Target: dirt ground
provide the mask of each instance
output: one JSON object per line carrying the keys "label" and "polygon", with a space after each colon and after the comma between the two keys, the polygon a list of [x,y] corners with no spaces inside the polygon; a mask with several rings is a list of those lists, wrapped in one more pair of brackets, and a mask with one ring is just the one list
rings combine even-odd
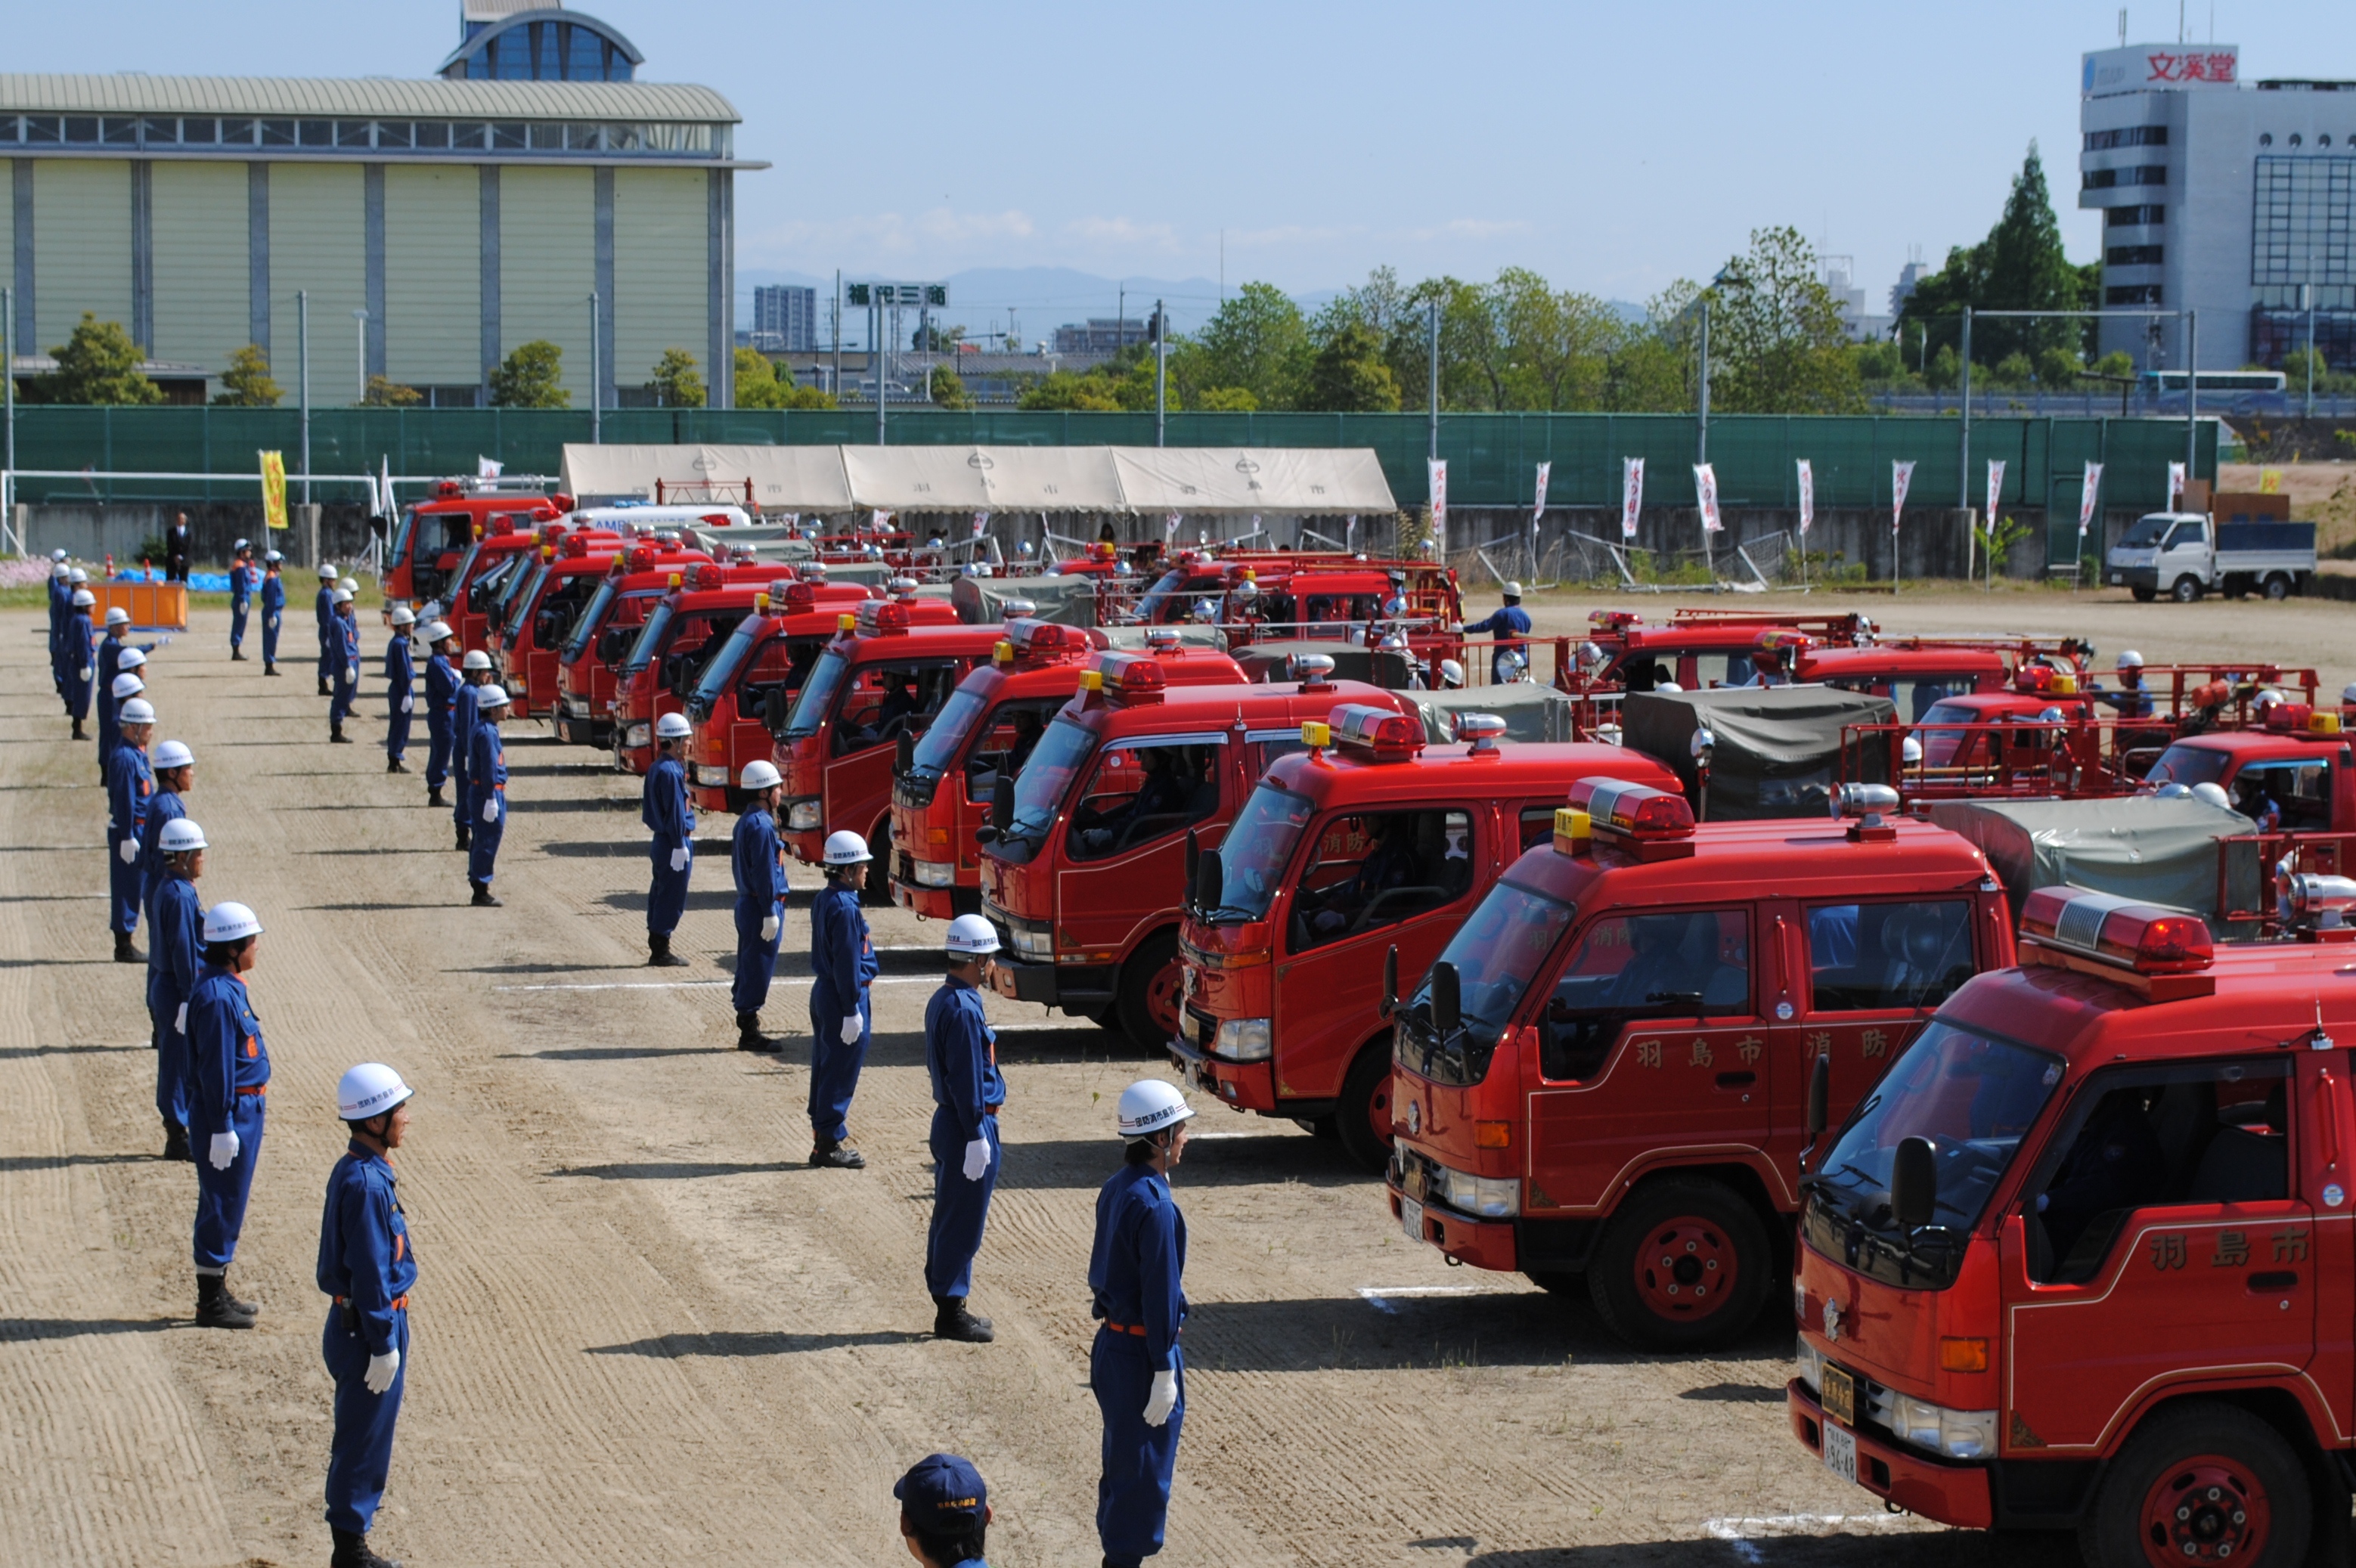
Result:
{"label": "dirt ground", "polygon": [[[312,1276],[323,1180],[343,1144],[332,1088],[350,1061],[386,1059],[421,1090],[402,1187],[420,1261],[408,1400],[377,1544],[415,1564],[886,1563],[898,1560],[891,1479],[935,1447],[973,1456],[991,1484],[999,1564],[1091,1563],[1098,1418],[1085,1384],[1093,1190],[1119,1157],[1108,1126],[1119,1089],[1161,1066],[1097,1029],[992,999],[1010,1088],[1005,1168],[974,1291],[1001,1334],[988,1348],[935,1344],[919,1271],[930,1184],[920,1025],[940,928],[884,912],[876,1040],[852,1119],[865,1173],[808,1169],[806,959],[787,958],[767,1017],[798,1037],[781,1060],[731,1050],[726,818],[707,818],[676,972],[641,968],[646,867],[635,783],[531,725],[510,725],[511,810],[495,911],[472,910],[446,819],[369,744],[333,750],[305,667],[274,683],[226,658],[225,613],[206,611],[148,667],[160,731],[197,750],[191,811],[212,839],[202,895],[252,903],[269,930],[251,987],[275,1060],[268,1137],[233,1281],[266,1310],[250,1335],[191,1328],[190,1168],[159,1162],[140,972],[107,962],[101,790],[44,685],[39,612],[0,613],[0,1563],[198,1565],[319,1563],[329,1397]],[[1298,1128],[1211,1109],[1175,1184],[1191,1228],[1188,1413],[1165,1562],[1173,1564],[1743,1563],[1866,1564],[1900,1531],[1920,1568],[1999,1561],[1997,1543],[1895,1516],[1815,1466],[1786,1428],[1787,1317],[1718,1357],[1632,1356],[1579,1304],[1443,1263],[1398,1236],[1376,1184]],[[2356,616],[2327,603],[2136,606],[2119,596],[1949,592],[1812,600],[1868,609],[1891,629],[2072,631],[2151,657],[2314,658],[2331,691],[2356,676]],[[1572,630],[1593,602],[1544,603],[1542,626]],[[786,946],[807,951],[807,872]],[[2007,1541],[2006,1563],[2075,1561]],[[381,693],[363,700],[358,735],[380,735]]]}

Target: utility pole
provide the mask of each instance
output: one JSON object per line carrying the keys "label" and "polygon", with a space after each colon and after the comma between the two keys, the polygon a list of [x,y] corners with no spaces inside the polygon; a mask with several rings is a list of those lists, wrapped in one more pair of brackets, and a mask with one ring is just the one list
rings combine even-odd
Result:
{"label": "utility pole", "polygon": [[307,347],[307,290],[298,290],[296,294],[298,337],[298,387],[300,455],[303,475],[302,499],[306,507],[311,502],[310,463],[310,390]]}
{"label": "utility pole", "polygon": [[1428,457],[1436,461],[1439,453],[1440,422],[1440,309],[1439,301],[1435,299],[1428,304],[1428,392],[1429,416]]}
{"label": "utility pole", "polygon": [[[1959,424],[1959,507],[1967,513],[1970,507],[1971,479],[1970,413],[1968,393],[1969,363],[1972,309],[1967,305],[1962,310],[1960,328],[1962,357],[1962,385],[1965,394]],[[1987,520],[1992,544],[1996,520],[1992,514]],[[1967,580],[1969,575],[1969,554],[1967,549]],[[1991,554],[1991,588],[1992,592],[1992,558]]]}
{"label": "utility pole", "polygon": [[357,308],[352,313],[355,320],[357,338],[357,359],[356,371],[358,390],[356,403],[366,404],[368,386],[366,350],[369,313],[365,308]]}
{"label": "utility pole", "polygon": [[1163,301],[1157,300],[1155,307],[1155,338],[1156,358],[1155,386],[1156,448],[1165,445],[1167,342],[1167,325]]}
{"label": "utility pole", "polygon": [[594,291],[587,297],[589,324],[590,375],[591,444],[602,444],[602,374],[599,325],[599,294]]}
{"label": "utility pole", "polygon": [[2195,474],[2198,445],[2197,385],[2198,381],[2198,357],[2197,315],[2192,309],[2184,311],[2187,336],[2187,443],[2186,478],[2188,490]]}
{"label": "utility pole", "polygon": [[1698,354],[1697,402],[1698,419],[1697,464],[1707,464],[1710,388],[1709,342],[1709,303],[1706,295],[1700,303]]}
{"label": "utility pole", "polygon": [[[0,286],[0,400],[5,400],[5,457],[0,457],[0,467],[5,467],[6,477],[5,485],[0,485],[0,510],[13,507],[16,459],[15,427],[16,400],[13,361],[15,357],[13,289]],[[13,509],[5,512],[13,526]],[[25,542],[18,540],[20,550]]]}
{"label": "utility pole", "polygon": [[841,394],[841,369],[842,353],[841,334],[843,293],[841,270],[837,269],[832,320],[830,331],[833,366],[832,379],[829,391],[840,400]]}
{"label": "utility pole", "polygon": [[2301,289],[2308,319],[2308,357],[2303,418],[2311,421],[2313,417],[2316,346],[2314,313],[2313,284],[2302,284]]}
{"label": "utility pole", "polygon": [[881,340],[884,326],[884,310],[880,284],[871,290],[869,340],[870,368],[874,376],[876,445],[882,446],[887,444],[886,425],[886,407],[887,385],[881,349]]}

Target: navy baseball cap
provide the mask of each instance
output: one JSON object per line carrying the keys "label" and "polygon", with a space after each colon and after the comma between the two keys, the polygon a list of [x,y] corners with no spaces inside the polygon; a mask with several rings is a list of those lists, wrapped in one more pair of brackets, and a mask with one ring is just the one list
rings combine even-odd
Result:
{"label": "navy baseball cap", "polygon": [[964,1458],[937,1452],[916,1463],[894,1487],[894,1496],[901,1501],[911,1523],[931,1534],[948,1534],[980,1527],[987,1502],[987,1488],[977,1468]]}

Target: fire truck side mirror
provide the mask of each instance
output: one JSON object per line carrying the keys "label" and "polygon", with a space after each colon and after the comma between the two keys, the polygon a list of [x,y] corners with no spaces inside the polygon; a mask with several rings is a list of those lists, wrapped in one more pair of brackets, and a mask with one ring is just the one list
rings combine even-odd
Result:
{"label": "fire truck side mirror", "polygon": [[1380,1015],[1386,1021],[1392,1018],[1397,1008],[1398,954],[1397,946],[1393,944],[1387,952],[1384,967],[1380,1008]]}
{"label": "fire truck side mirror", "polygon": [[1931,1224],[1935,1208],[1937,1179],[1934,1147],[1930,1140],[1918,1136],[1902,1139],[1894,1153],[1890,1193],[1892,1219],[1899,1226],[1911,1230]]}
{"label": "fire truck side mirror", "polygon": [[1812,1143],[1822,1136],[1828,1125],[1830,1080],[1830,1056],[1820,1053],[1814,1060],[1808,1083],[1805,1108],[1805,1137]]}
{"label": "fire truck side mirror", "polygon": [[915,745],[915,736],[904,730],[897,735],[895,742],[894,765],[895,775],[905,776],[912,772]]}
{"label": "fire truck side mirror", "polygon": [[1430,976],[1431,1022],[1436,1039],[1446,1040],[1458,1031],[1462,1024],[1460,975],[1453,963],[1442,961],[1435,964]]}
{"label": "fire truck side mirror", "polygon": [[1202,851],[1198,833],[1191,827],[1186,833],[1184,840],[1183,861],[1185,886],[1191,891],[1197,884],[1199,857]]}
{"label": "fire truck side mirror", "polygon": [[989,823],[998,837],[1003,837],[1012,822],[1014,807],[1014,779],[1001,771],[995,777],[992,788]]}
{"label": "fire truck side mirror", "polygon": [[1221,855],[1215,850],[1201,850],[1198,855],[1194,889],[1194,901],[1197,910],[1205,912],[1215,910],[1221,904],[1224,883],[1224,871]]}

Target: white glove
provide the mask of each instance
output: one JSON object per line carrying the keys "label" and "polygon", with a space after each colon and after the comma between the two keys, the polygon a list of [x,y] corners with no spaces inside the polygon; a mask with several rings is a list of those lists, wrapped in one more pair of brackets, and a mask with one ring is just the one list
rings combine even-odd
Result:
{"label": "white glove", "polygon": [[185,1036],[187,1031],[187,1003],[184,1001],[177,1007],[174,1027],[176,1032]]}
{"label": "white glove", "polygon": [[966,1146],[963,1163],[963,1175],[967,1180],[980,1181],[987,1172],[991,1162],[991,1151],[987,1138],[976,1138]]}
{"label": "white glove", "polygon": [[371,1356],[364,1375],[364,1385],[372,1395],[382,1395],[390,1389],[398,1372],[401,1362],[400,1351],[396,1346],[383,1354]]}
{"label": "white glove", "polygon": [[1177,1373],[1173,1369],[1155,1371],[1149,1399],[1141,1414],[1146,1425],[1158,1427],[1165,1424],[1176,1403],[1178,1393]]}
{"label": "white glove", "polygon": [[268,628],[274,631],[280,628],[280,617],[276,614],[273,614],[268,619]]}
{"label": "white glove", "polygon": [[669,868],[675,872],[685,871],[689,867],[691,857],[687,846],[675,847],[669,855]]}
{"label": "white glove", "polygon": [[92,667],[85,666],[80,670],[78,678],[87,681],[92,677],[94,671]]}
{"label": "white glove", "polygon": [[413,698],[408,694],[404,694],[402,699],[401,709],[404,714],[413,711]]}
{"label": "white glove", "polygon": [[482,814],[482,820],[486,823],[497,823],[500,818],[500,803],[498,795],[494,795],[487,799]]}
{"label": "white glove", "polygon": [[761,940],[766,943],[777,940],[781,927],[780,917],[773,913],[765,919],[760,929]]}
{"label": "white glove", "polygon": [[857,1044],[862,1032],[862,1019],[855,1011],[844,1017],[841,1032],[841,1042],[846,1045]]}
{"label": "white glove", "polygon": [[347,666],[347,684],[357,684],[359,678],[359,670],[358,666]]}
{"label": "white glove", "polygon": [[126,866],[134,863],[137,854],[137,844],[134,839],[127,837],[122,841],[119,849],[119,857]]}
{"label": "white glove", "polygon": [[226,1170],[235,1162],[241,1147],[239,1135],[232,1131],[216,1133],[211,1136],[209,1147],[209,1162],[216,1170]]}

